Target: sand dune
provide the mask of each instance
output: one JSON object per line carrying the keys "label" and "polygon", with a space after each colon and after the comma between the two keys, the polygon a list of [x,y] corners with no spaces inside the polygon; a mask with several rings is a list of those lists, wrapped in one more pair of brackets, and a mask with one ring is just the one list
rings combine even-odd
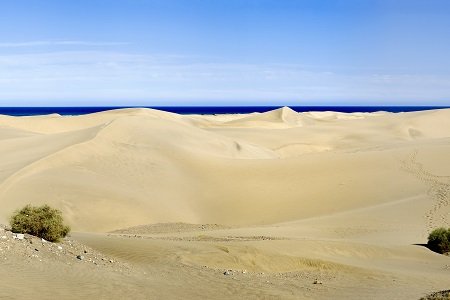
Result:
{"label": "sand dune", "polygon": [[[148,109],[122,109],[81,116],[0,117],[0,223],[5,223],[14,210],[28,203],[37,204],[47,203],[62,210],[76,237],[94,248],[144,268],[146,273],[153,268],[168,277],[160,278],[157,273],[134,281],[154,288],[165,287],[165,291],[141,290],[155,297],[171,298],[183,296],[194,298],[206,295],[216,299],[238,294],[245,298],[319,299],[342,298],[360,299],[365,292],[369,299],[414,299],[436,290],[449,288],[450,260],[415,244],[425,243],[429,230],[438,226],[450,226],[450,109],[395,114],[386,112],[345,114],[333,112],[298,113],[286,107],[274,111],[245,115],[185,116]],[[155,223],[170,224],[144,227],[108,236],[104,233],[124,228]],[[236,281],[221,278],[226,269],[233,269]],[[318,276],[324,281],[323,285],[310,285]],[[217,284],[216,288],[206,286],[204,280]],[[184,223],[204,225],[171,225]],[[366,287],[356,287],[362,282]]]}

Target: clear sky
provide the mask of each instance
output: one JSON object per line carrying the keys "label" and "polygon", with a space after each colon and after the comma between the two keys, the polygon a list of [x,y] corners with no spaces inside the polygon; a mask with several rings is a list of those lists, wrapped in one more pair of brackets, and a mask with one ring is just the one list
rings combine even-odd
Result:
{"label": "clear sky", "polygon": [[0,106],[79,105],[396,105],[450,105],[450,1],[446,0],[0,0]]}

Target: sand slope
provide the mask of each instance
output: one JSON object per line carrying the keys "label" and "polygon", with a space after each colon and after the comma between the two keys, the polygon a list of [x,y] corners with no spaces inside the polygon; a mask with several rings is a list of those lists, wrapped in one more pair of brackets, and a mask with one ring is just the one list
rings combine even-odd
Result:
{"label": "sand slope", "polygon": [[[270,112],[245,115],[185,116],[148,109],[125,109],[80,116],[0,117],[0,223],[5,223],[12,212],[27,203],[37,204],[46,203],[61,209],[75,232],[106,232],[144,224],[177,222],[221,225],[183,225],[183,231],[174,224],[159,232],[139,227],[133,231],[138,237],[79,234],[78,238],[96,248],[141,266],[153,266],[175,281],[178,266],[183,266],[178,295],[169,286],[166,294],[153,294],[159,297],[189,295],[193,298],[210,293],[217,299],[235,294],[247,297],[301,298],[327,299],[331,296],[357,299],[364,292],[371,294],[370,299],[409,299],[434,290],[447,288],[450,260],[415,244],[426,242],[427,232],[438,226],[450,226],[450,109],[395,114],[383,112],[346,114],[331,112],[297,113],[287,107]],[[219,282],[215,292],[200,284],[205,280],[215,282],[225,269],[249,271],[232,283]],[[311,289],[304,288],[317,277],[322,277],[329,285]],[[169,284],[154,274],[151,280],[156,287]],[[193,276],[191,284],[199,288],[195,291],[182,284],[187,276]],[[360,281],[365,283],[365,288],[351,288]],[[245,290],[249,283],[259,288]],[[266,286],[264,281],[275,282]]]}
{"label": "sand slope", "polygon": [[[146,109],[121,110],[84,116],[68,117],[55,116],[14,118],[1,116],[0,141],[0,192],[3,220],[15,209],[26,203],[49,203],[63,210],[74,230],[89,231],[107,231],[141,224],[176,221],[195,223],[211,223],[249,225],[281,222],[320,215],[387,202],[427,193],[428,184],[413,174],[413,170],[405,170],[405,160],[415,153],[421,157],[425,151],[433,157],[434,165],[442,167],[449,154],[448,122],[450,115],[449,110],[401,114],[357,115],[356,119],[330,113],[298,114],[287,107],[271,112],[246,116],[231,121],[209,122],[208,127],[193,125],[194,116],[182,116]],[[253,123],[264,124],[255,128]],[[309,124],[297,120],[307,119]],[[278,128],[281,122],[286,128]]]}

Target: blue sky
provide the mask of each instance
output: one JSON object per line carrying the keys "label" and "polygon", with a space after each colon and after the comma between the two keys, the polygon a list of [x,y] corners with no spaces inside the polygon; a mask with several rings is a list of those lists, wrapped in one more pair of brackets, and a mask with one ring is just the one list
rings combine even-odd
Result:
{"label": "blue sky", "polygon": [[401,105],[450,105],[450,1],[440,0],[165,0],[0,0],[0,106],[23,105],[31,106],[48,105]]}

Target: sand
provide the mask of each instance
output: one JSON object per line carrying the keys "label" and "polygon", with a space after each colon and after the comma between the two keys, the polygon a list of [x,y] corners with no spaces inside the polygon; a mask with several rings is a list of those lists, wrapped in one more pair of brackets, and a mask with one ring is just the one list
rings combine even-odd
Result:
{"label": "sand", "polygon": [[286,107],[274,111],[244,115],[180,115],[149,109],[122,109],[81,116],[62,116],[56,115],[25,117],[0,116],[0,223],[5,224],[13,211],[28,203],[37,205],[45,203],[60,209],[73,231],[70,238],[131,268],[122,273],[110,268],[94,267],[69,255],[66,260],[55,261],[44,257],[32,264],[26,262],[31,254],[11,252],[0,266],[0,299],[48,299],[56,296],[63,299],[216,299],[230,298],[259,299],[418,299],[433,292],[450,288],[450,258],[432,252],[419,244],[426,244],[428,232],[439,226],[450,227],[450,109],[403,113],[353,113],[319,112],[297,113]]}

